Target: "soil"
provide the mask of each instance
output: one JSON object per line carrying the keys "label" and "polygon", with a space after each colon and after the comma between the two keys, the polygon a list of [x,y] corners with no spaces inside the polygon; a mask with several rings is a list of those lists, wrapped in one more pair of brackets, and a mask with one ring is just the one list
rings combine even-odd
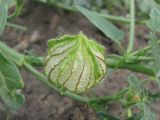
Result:
{"label": "soil", "polygon": [[[47,40],[53,38],[66,34],[76,34],[81,31],[89,37],[95,39],[100,43],[104,45],[107,49],[106,50],[107,53],[117,53],[115,46],[111,43],[109,39],[107,38],[90,23],[86,18],[79,14],[75,13],[68,13],[58,9],[54,8],[50,8],[46,6],[32,2],[30,2],[25,9],[21,16],[16,18],[11,22],[26,26],[27,26],[27,31],[22,31],[7,27],[2,36],[2,37],[8,45],[14,47],[15,49],[24,53],[36,54],[38,55],[45,56],[47,53]],[[26,101],[22,108],[11,118],[14,120],[98,120],[96,113],[88,107],[88,106],[73,100],[67,97],[62,96],[54,90],[49,88],[37,80],[26,70],[22,69],[22,76],[25,83],[25,87],[23,91],[26,97]],[[113,93],[124,88],[127,84],[126,77],[131,73],[126,70],[117,71],[111,75],[107,76],[97,88],[93,90],[98,96],[103,95],[108,95]],[[140,46],[144,46],[147,42],[145,37],[141,38],[141,34],[147,32],[144,27],[138,25],[137,30],[137,39],[135,44],[135,48],[139,48]],[[120,106],[116,104],[111,104],[113,105],[109,106],[115,115],[121,114],[123,110]],[[156,113],[160,114],[160,105],[158,104],[153,105],[153,109]],[[148,84],[149,88],[154,90],[155,84]],[[126,27],[122,27],[121,25],[116,25],[127,32],[128,31]],[[124,39],[124,46],[126,45],[126,41]],[[138,75],[142,78],[146,76]],[[0,115],[2,120],[4,116]]]}

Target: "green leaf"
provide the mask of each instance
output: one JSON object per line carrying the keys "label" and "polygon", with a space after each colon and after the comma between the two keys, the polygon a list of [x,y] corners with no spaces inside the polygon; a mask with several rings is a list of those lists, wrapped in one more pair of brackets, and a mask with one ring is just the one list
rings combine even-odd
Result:
{"label": "green leaf", "polygon": [[13,3],[15,1],[13,0],[0,0],[0,5],[9,5]]}
{"label": "green leaf", "polygon": [[158,47],[160,47],[157,41],[158,40],[155,34],[151,32],[150,35],[150,42],[149,42],[152,49],[152,54],[154,58],[154,64],[153,68],[154,66],[154,70],[157,74],[160,70],[160,56],[159,51],[160,53],[160,48]]}
{"label": "green leaf", "polygon": [[152,31],[156,32],[160,32],[160,10],[159,10],[155,8],[151,10],[150,15],[150,19],[147,24],[147,25]]}
{"label": "green leaf", "polygon": [[124,34],[125,36],[124,32],[123,32],[114,26],[113,24],[102,17],[101,16],[100,17],[98,13],[90,11],[82,7],[78,6],[76,6],[77,9],[91,21],[96,27],[100,30],[108,37],[115,42],[118,43],[122,40],[124,39]]}
{"label": "green leaf", "polygon": [[160,4],[160,0],[155,0],[155,2],[158,2],[156,3]]}
{"label": "green leaf", "polygon": [[160,47],[158,43],[158,39],[155,34],[156,33],[151,32],[150,35],[151,39],[150,37],[151,40],[149,42],[150,45],[152,50],[152,55],[154,59],[153,63],[154,61],[153,66],[154,71],[156,74],[155,73],[156,77],[156,78],[159,88],[160,86],[160,53],[159,55],[160,51]]}
{"label": "green leaf", "polygon": [[2,98],[2,99],[6,105],[11,109],[9,110],[15,111],[19,109],[21,107],[25,100],[24,95],[22,95],[22,94],[15,91],[16,90],[11,91],[9,90],[6,84],[7,84],[5,78],[1,72],[0,73],[0,95]]}
{"label": "green leaf", "polygon": [[151,111],[148,105],[142,102],[143,103],[138,103],[137,106],[143,111],[143,115],[141,119],[139,120],[158,120],[156,114],[152,112]]}
{"label": "green leaf", "polygon": [[4,31],[5,26],[7,23],[7,19],[8,9],[7,5],[2,5],[4,4],[1,5],[0,3],[0,34],[1,36],[3,29]]}
{"label": "green leaf", "polygon": [[0,67],[1,65],[0,70],[0,95],[5,104],[9,107],[11,111],[15,111],[19,109],[21,107],[25,100],[23,94],[22,95],[19,91],[19,89],[23,88],[24,85],[18,70],[16,66],[11,62],[7,60],[1,52],[0,53]]}
{"label": "green leaf", "polygon": [[0,0],[0,36],[2,34],[3,30],[4,30],[7,23],[8,12],[8,8],[14,4],[16,2],[13,0]]}
{"label": "green leaf", "polygon": [[160,9],[160,5],[158,4],[153,0],[137,0],[137,2],[141,11],[145,13],[148,13],[154,8]]}
{"label": "green leaf", "polygon": [[24,85],[22,79],[18,70],[15,64],[14,64],[6,59],[0,51],[0,70],[5,77],[6,81],[7,79],[7,84],[10,89],[11,90],[15,89],[13,88],[20,89],[24,87]]}
{"label": "green leaf", "polygon": [[128,75],[128,81],[130,85],[131,86],[136,90],[140,92],[141,88],[141,84],[139,79],[135,76],[134,75],[130,75],[129,77]]}
{"label": "green leaf", "polygon": [[159,88],[160,86],[160,53],[159,55],[160,51],[160,47],[158,43],[158,39],[156,35],[156,32],[160,32],[160,10],[159,10],[155,8],[150,12],[150,19],[147,24],[148,26],[152,31],[150,34],[150,39],[149,43],[151,47],[152,51],[152,55],[154,59],[153,63],[153,67],[156,77],[155,75]]}

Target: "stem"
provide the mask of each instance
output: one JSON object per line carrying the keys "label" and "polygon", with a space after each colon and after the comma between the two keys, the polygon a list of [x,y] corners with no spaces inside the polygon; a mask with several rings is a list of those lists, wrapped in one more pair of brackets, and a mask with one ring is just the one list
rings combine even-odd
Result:
{"label": "stem", "polygon": [[[117,98],[121,97],[125,92],[127,90],[125,89],[117,93],[113,94],[109,96],[104,96],[96,98],[88,98],[80,96],[68,91],[63,91],[59,89],[49,82],[46,76],[41,73],[37,70],[31,65],[29,64],[32,64],[25,61],[25,57],[24,55],[17,52],[0,41],[0,49],[9,59],[10,57],[12,61],[17,63],[18,64],[22,65],[29,71],[39,80],[43,83],[61,93],[62,93],[67,96],[78,101],[89,104],[91,102],[101,102],[99,101],[105,102],[103,101],[108,102],[114,100],[118,100]],[[113,58],[111,57],[106,60],[106,64],[110,67],[120,68],[124,68],[141,72],[147,74],[153,74],[155,73],[151,70],[144,67],[142,67],[138,65],[133,66],[129,64],[124,64],[123,61],[120,56],[114,55],[113,55],[114,57]],[[42,61],[44,60],[42,59],[40,59],[39,62],[39,64],[43,65]],[[119,66],[117,67],[117,63]]]}
{"label": "stem", "polygon": [[33,56],[27,55],[26,54],[25,58],[24,58],[27,63],[32,65],[33,66],[41,67],[45,65],[45,61],[44,63],[45,59],[44,57]]}
{"label": "stem", "polygon": [[91,100],[89,101],[94,103],[95,102],[108,103],[110,101],[119,101],[119,99],[123,97],[123,96],[128,90],[128,88],[126,88],[114,94],[106,96],[103,96],[96,98],[89,99]]}
{"label": "stem", "polygon": [[63,93],[62,94],[69,97],[73,99],[84,103],[88,103],[88,104],[92,102],[97,102],[101,101],[105,102],[103,101],[108,102],[113,100],[117,100],[117,99],[121,94],[121,96],[128,90],[126,89],[121,91],[117,93],[113,94],[109,96],[104,96],[96,98],[89,98],[80,96],[75,94],[68,91],[62,91],[53,85],[49,82],[46,76],[45,76],[34,68],[29,64],[25,62],[24,61],[24,66],[27,70],[31,72],[32,74],[33,75],[39,80],[43,83],[59,92],[59,93]]}
{"label": "stem", "polygon": [[140,61],[147,62],[154,61],[154,58],[153,57],[149,57],[141,56],[136,59]]}
{"label": "stem", "polygon": [[61,4],[63,3],[51,2],[47,0],[34,0],[36,1],[49,6],[52,7],[56,7],[66,10],[64,11],[73,12],[77,12],[77,10],[73,7],[65,5]]}
{"label": "stem", "polygon": [[[140,49],[130,54],[133,56],[138,56],[142,54],[145,54],[149,49],[150,51],[151,47],[150,45],[146,46],[144,48],[140,48]],[[156,42],[159,44],[160,46],[160,40]],[[153,58],[152,57],[152,59],[153,59]]]}
{"label": "stem", "polygon": [[70,97],[73,99],[77,100],[81,102],[88,103],[89,101],[89,99],[85,97],[82,97],[78,95],[72,93],[68,91],[62,91],[51,84],[48,80],[47,77],[38,71],[29,64],[25,62],[23,63],[25,64],[23,64],[26,69],[32,73],[32,75],[33,75],[39,80],[43,83],[52,88],[61,93],[62,92],[64,93],[62,94]]}
{"label": "stem", "polygon": [[135,0],[130,0],[130,33],[129,42],[128,46],[127,53],[130,53],[132,51],[134,44],[135,28]]}
{"label": "stem", "polygon": [[131,54],[134,56],[139,55],[139,54],[147,52],[150,48],[151,50],[151,47],[149,46],[145,46],[147,47],[141,48],[141,49],[136,51]]}
{"label": "stem", "polygon": [[[69,6],[69,7],[59,3],[53,3],[55,2],[50,3],[46,1],[48,0],[34,0],[36,1],[49,6],[54,7],[60,8],[66,11],[71,12],[78,12],[80,11],[76,10],[76,8]],[[114,22],[119,22],[123,23],[128,24],[130,23],[130,19],[129,19],[125,17],[124,17],[120,16],[122,17],[111,15],[107,15],[102,13],[98,13],[99,16],[102,17],[103,17]],[[138,24],[146,24],[147,20],[136,20],[135,22]]]}
{"label": "stem", "polygon": [[27,29],[26,27],[16,24],[8,22],[7,21],[7,26],[11,27],[24,31],[28,30]]}
{"label": "stem", "polygon": [[[7,45],[0,41],[0,50],[14,62],[19,65],[20,63],[22,67],[22,65],[36,77],[43,83],[52,88],[60,92],[63,92],[54,86],[48,81],[47,77],[31,66],[31,65],[26,62],[24,58],[25,58],[24,55],[17,52],[11,48],[7,46]],[[64,93],[63,94],[72,98],[79,101],[83,102],[88,103],[89,99],[88,101],[88,98],[82,97],[72,93],[68,91],[64,91]],[[23,59],[23,63],[22,61]]]}
{"label": "stem", "polygon": [[109,20],[114,21],[125,23],[130,23],[130,20],[127,18],[120,16],[122,17],[112,15],[108,15],[100,13],[97,14],[101,17],[103,17]]}
{"label": "stem", "polygon": [[144,84],[150,82],[155,81],[154,76],[153,78],[147,79],[140,81],[141,84]]}
{"label": "stem", "polygon": [[[25,57],[24,55],[17,52],[11,48],[7,46],[7,45],[0,41],[0,50],[7,56],[9,57],[7,58],[11,58],[12,61],[19,65],[20,63],[22,67],[23,66],[29,71],[39,80],[43,83],[52,88],[61,93],[63,92],[63,95],[65,95],[71,98],[88,104],[89,103],[92,101],[96,100],[101,101],[101,100],[110,101],[114,99],[115,99],[117,94],[121,94],[120,93],[116,93],[111,95],[112,96],[103,96],[99,98],[88,98],[80,96],[68,91],[63,91],[59,89],[49,82],[46,76],[41,73],[37,70],[31,65],[27,62],[25,61]],[[41,63],[42,61],[40,62],[42,66],[43,63]]]}
{"label": "stem", "polygon": [[[136,63],[135,64],[131,63],[127,63],[121,58],[122,57],[117,55],[114,55],[106,57],[105,62],[107,66],[111,68],[122,69],[126,69],[131,70],[133,71],[142,73],[153,76],[154,74],[153,70],[147,67],[142,64]],[[16,63],[17,65],[22,66],[24,61],[25,61],[29,64],[32,64],[38,66],[43,66],[44,64],[44,59],[42,58],[38,58],[34,57],[26,56],[17,52],[11,48],[10,48],[4,44],[4,43],[0,41],[0,50],[7,55],[9,55],[9,59],[10,59]]]}
{"label": "stem", "polygon": [[[52,7],[57,7],[62,9],[66,11],[73,12],[80,12],[75,8],[70,6],[68,7],[64,5],[59,3],[56,3],[52,2],[54,3],[49,3],[45,0],[36,0],[36,1],[44,4]],[[130,20],[128,18],[111,15],[108,15],[100,13],[97,14],[101,17],[107,18],[106,19],[119,22],[126,23],[130,23]]]}
{"label": "stem", "polygon": [[18,66],[22,66],[24,59],[24,55],[15,51],[15,50],[7,46],[7,45],[0,41],[0,49],[4,54],[5,52],[6,58],[7,56],[10,60],[11,58],[11,61],[15,62]]}
{"label": "stem", "polygon": [[[117,69],[126,69],[131,70],[135,72],[139,72],[144,74],[151,75],[151,76],[154,75],[153,69],[152,71],[150,68],[146,67],[142,64],[138,63],[126,63],[120,56],[116,55],[108,55],[105,60],[106,65],[110,68]],[[44,58],[42,57],[26,56],[25,57],[25,61],[30,64],[34,66],[36,66],[40,67],[44,66]],[[153,58],[149,57],[143,57],[140,56],[136,58],[136,60],[141,62],[141,61],[145,62],[144,61],[146,62],[153,61]]]}
{"label": "stem", "polygon": [[14,13],[13,13],[7,17],[9,18],[7,19],[11,19],[16,17],[20,15],[22,9],[25,1],[23,0],[16,0],[16,11],[15,9]]}
{"label": "stem", "polygon": [[140,63],[129,63],[125,62],[125,61],[121,56],[115,55],[109,55],[111,56],[107,56],[105,60],[106,65],[110,68],[121,69],[127,69],[132,71],[141,73],[153,76],[155,74],[153,70],[150,68]]}

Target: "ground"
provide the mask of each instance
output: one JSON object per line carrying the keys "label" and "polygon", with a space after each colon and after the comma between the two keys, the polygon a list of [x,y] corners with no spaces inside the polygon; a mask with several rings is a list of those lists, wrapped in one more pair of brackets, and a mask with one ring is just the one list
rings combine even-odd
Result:
{"label": "ground", "polygon": [[[108,38],[107,38],[90,23],[86,18],[81,15],[77,13],[67,13],[62,10],[54,8],[50,8],[46,6],[31,2],[33,3],[28,3],[27,7],[24,10],[22,15],[12,21],[11,22],[27,26],[27,31],[22,31],[7,27],[5,31],[2,36],[2,37],[8,45],[13,47],[17,50],[21,52],[26,53],[31,52],[42,56],[46,56],[47,52],[47,40],[53,38],[66,34],[76,34],[81,31],[89,37],[94,39],[106,47],[106,53],[110,53],[112,52],[117,53],[116,47],[112,44]],[[25,87],[23,91],[26,97],[26,101],[22,108],[18,112],[18,113],[12,116],[13,120],[98,120],[96,113],[88,107],[88,106],[73,100],[67,97],[62,96],[54,90],[49,88],[43,84],[34,77],[27,71],[23,69],[21,69],[22,76],[25,83]],[[100,83],[94,91],[95,91],[97,95],[108,95],[113,93],[124,88],[127,84],[126,80],[127,76],[130,72],[125,70],[122,70],[106,76],[104,80]],[[137,26],[138,33],[136,31],[137,37],[135,44],[135,48],[139,48],[141,46],[147,44],[146,37],[141,38],[141,34],[147,32],[143,26]],[[107,106],[112,108],[112,110],[115,115],[119,114],[123,111],[121,107],[116,104],[112,104],[112,106]],[[153,106],[153,110],[160,114],[160,105],[157,104]],[[124,30],[128,33],[127,27],[123,27],[120,25],[116,25],[120,28]],[[153,83],[148,85],[151,89],[155,87]],[[124,40],[124,47],[126,44],[126,40]],[[146,76],[138,75],[142,78]],[[4,115],[1,115],[3,120]]]}

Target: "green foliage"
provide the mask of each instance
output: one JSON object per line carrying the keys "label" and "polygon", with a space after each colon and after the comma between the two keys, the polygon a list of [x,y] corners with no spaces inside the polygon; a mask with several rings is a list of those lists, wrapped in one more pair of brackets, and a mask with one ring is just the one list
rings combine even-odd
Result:
{"label": "green foliage", "polygon": [[[149,0],[123,0],[119,1],[115,0],[61,0],[36,0],[46,3],[51,6],[59,7],[69,11],[80,12],[86,17],[102,32],[114,42],[120,46],[120,54],[113,54],[107,55],[104,59],[105,48],[93,40],[91,40],[82,34],[74,35],[68,35],[58,38],[49,40],[48,43],[49,48],[48,55],[45,60],[42,57],[25,55],[18,53],[5,45],[4,43],[0,42],[0,64],[0,95],[5,104],[12,111],[18,110],[24,102],[24,97],[20,91],[24,86],[23,82],[17,67],[16,67],[15,63],[18,65],[27,69],[41,81],[56,90],[74,99],[85,103],[92,107],[96,112],[100,119],[113,120],[113,119],[118,120],[119,115],[116,119],[106,107],[109,103],[115,102],[121,104],[126,111],[123,114],[127,120],[157,120],[156,114],[152,112],[149,105],[155,100],[159,100],[160,97],[158,93],[152,93],[142,85],[156,79],[160,87],[160,48],[158,38],[156,35],[160,30],[160,8],[159,1]],[[80,93],[84,93],[97,85],[106,74],[106,66],[114,70],[119,69],[126,69],[137,72],[143,73],[149,75],[148,80],[141,80],[133,74],[128,77],[129,86],[120,91],[106,96],[91,98],[84,97],[78,94]],[[139,14],[144,13],[148,14],[150,11],[150,18],[146,25],[151,29],[149,45],[136,51],[133,52],[135,24],[137,23],[141,24],[137,15],[135,17],[135,7]],[[16,11],[8,17],[8,9],[12,4],[13,0],[0,0],[0,35],[4,29],[8,19],[15,17],[20,14],[24,1],[22,0],[15,0],[16,4]],[[129,51],[119,45],[126,35],[114,25],[110,22],[112,20],[124,23],[130,23],[130,38],[128,44]],[[109,15],[109,13],[121,14],[121,9],[124,10],[122,15],[126,14],[130,5],[130,14],[129,18]],[[34,66],[45,66],[45,71],[46,75],[42,74],[33,67]],[[135,115],[133,110],[131,109],[136,107],[141,111]],[[103,11],[106,14],[99,14]],[[152,67],[147,67],[151,64]],[[114,9],[117,11],[112,11]]]}
{"label": "green foliage", "polygon": [[132,75],[128,76],[128,81],[130,86],[134,88],[133,89],[140,92],[141,90],[141,85],[140,81],[136,76]]}
{"label": "green foliage", "polygon": [[11,111],[15,111],[17,110],[23,105],[24,101],[24,96],[18,91],[24,87],[24,85],[22,79],[18,70],[16,66],[11,62],[7,60],[1,52],[0,53],[0,95],[6,105],[8,106]]}
{"label": "green foliage", "polygon": [[2,32],[4,29],[7,23],[8,12],[8,8],[13,2],[13,0],[0,0],[0,34],[1,36]]}
{"label": "green foliage", "polygon": [[155,78],[157,81],[160,88],[160,75],[159,77],[160,69],[160,53],[159,55],[160,51],[160,45],[158,43],[158,39],[156,35],[157,32],[160,32],[160,20],[159,22],[160,16],[160,10],[159,10],[155,8],[153,8],[150,13],[150,18],[147,24],[150,29],[151,29],[150,38],[150,42],[149,42],[152,49],[152,56],[154,57],[153,68],[156,74],[155,73]]}
{"label": "green foliage", "polygon": [[0,3],[0,34],[1,36],[3,29],[4,31],[5,26],[7,23],[7,18],[8,14],[7,16],[8,12],[8,7],[6,2],[2,1]]}
{"label": "green foliage", "polygon": [[151,41],[150,39],[150,45],[152,49],[152,54],[154,58],[154,66],[153,67],[155,68],[153,68],[156,74],[158,74],[160,70],[160,53],[159,55],[160,50],[159,47],[160,47],[158,43],[157,42],[158,38],[157,40],[155,33],[152,33],[151,31],[150,35],[151,39],[150,37]]}
{"label": "green foliage", "polygon": [[47,2],[50,4],[61,5],[61,6],[70,7],[72,9],[74,9],[74,6],[79,5],[79,6],[83,6],[83,7],[96,10],[100,10],[100,9],[104,4],[104,0],[57,0],[59,1],[55,0],[42,0],[40,1]]}
{"label": "green foliage", "polygon": [[14,0],[0,0],[0,4],[3,5],[7,5],[8,6],[12,4],[13,4]]}
{"label": "green foliage", "polygon": [[88,10],[82,7],[78,6],[77,5],[77,9],[89,19],[95,26],[99,29],[108,37],[115,42],[119,44],[120,41],[124,39],[124,34],[125,36],[124,32],[123,32],[117,28],[111,23],[102,17],[98,16],[100,15],[96,13]]}
{"label": "green foliage", "polygon": [[142,118],[139,120],[157,120],[157,117],[155,113],[151,112],[151,111],[148,105],[142,102],[143,103],[138,103],[137,106],[143,111]]}
{"label": "green foliage", "polygon": [[150,13],[150,20],[148,22],[148,24],[147,24],[150,29],[155,32],[160,32],[160,10],[159,10],[155,8],[153,8]]}
{"label": "green foliage", "polygon": [[132,75],[133,76],[129,76],[128,78],[129,84],[129,88],[130,88],[128,92],[129,93],[128,95],[129,105],[133,105],[136,104],[136,106],[142,111],[137,115],[132,117],[136,117],[132,120],[157,120],[157,117],[155,113],[153,112],[151,112],[150,107],[147,103],[149,103],[150,102],[148,98],[150,97],[150,96],[147,90],[144,88],[143,87],[140,81],[137,77]]}
{"label": "green foliage", "polygon": [[[7,24],[7,20],[8,18],[12,18],[18,16],[20,14],[23,4],[24,0],[14,0],[16,1],[13,0],[0,0],[0,35],[1,35],[4,29]],[[8,10],[10,7],[11,6],[15,3],[16,2],[16,9],[14,13],[9,16],[8,15]]]}
{"label": "green foliage", "polygon": [[19,16],[23,7],[24,3],[25,0],[15,0],[16,6],[15,4],[16,8],[15,10],[10,16],[9,14],[8,19],[11,19],[17,16]]}
{"label": "green foliage", "polygon": [[160,5],[155,2],[155,0],[137,0],[137,4],[138,4],[141,11],[141,12],[146,13],[148,13],[154,8],[160,9]]}

